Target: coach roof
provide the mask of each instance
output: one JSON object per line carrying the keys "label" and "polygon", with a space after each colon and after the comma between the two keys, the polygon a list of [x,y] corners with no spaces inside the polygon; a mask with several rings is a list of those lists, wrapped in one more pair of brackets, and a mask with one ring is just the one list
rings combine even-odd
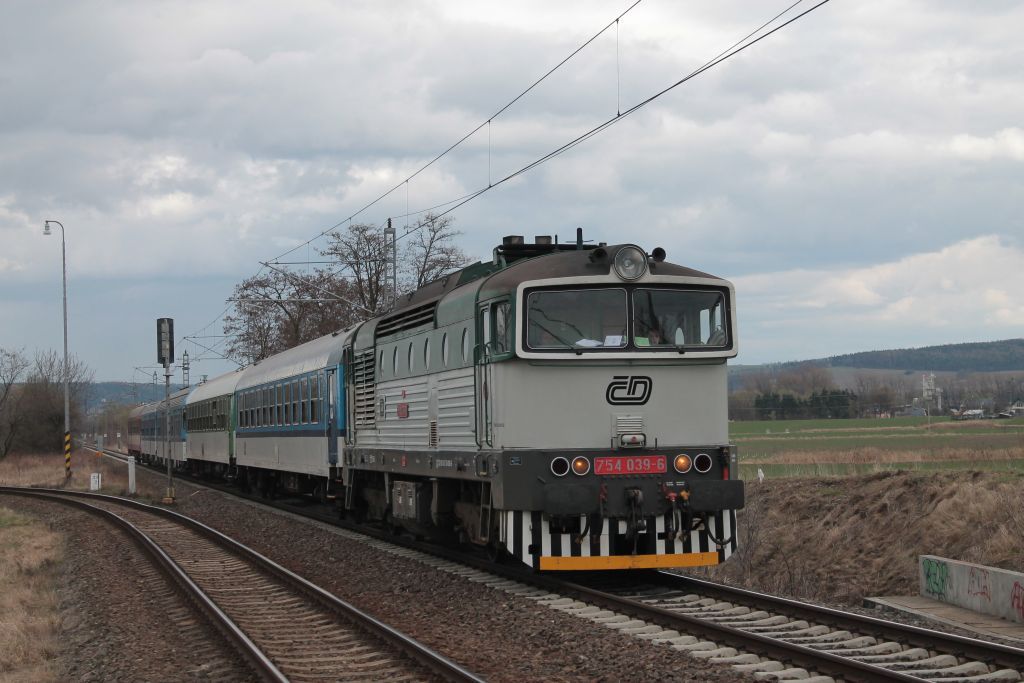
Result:
{"label": "coach roof", "polygon": [[242,370],[238,369],[219,376],[195,386],[189,397],[189,404],[233,393],[239,380],[242,375]]}
{"label": "coach roof", "polygon": [[237,391],[338,365],[341,361],[343,347],[353,331],[351,329],[318,338],[272,356],[244,369],[236,387]]}

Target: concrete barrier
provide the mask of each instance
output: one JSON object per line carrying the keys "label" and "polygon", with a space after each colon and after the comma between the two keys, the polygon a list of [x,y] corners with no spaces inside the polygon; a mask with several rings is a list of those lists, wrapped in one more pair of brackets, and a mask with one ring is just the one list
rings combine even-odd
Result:
{"label": "concrete barrier", "polygon": [[920,578],[920,595],[930,598],[1019,623],[1024,623],[1024,573],[1017,572],[922,554],[919,558]]}

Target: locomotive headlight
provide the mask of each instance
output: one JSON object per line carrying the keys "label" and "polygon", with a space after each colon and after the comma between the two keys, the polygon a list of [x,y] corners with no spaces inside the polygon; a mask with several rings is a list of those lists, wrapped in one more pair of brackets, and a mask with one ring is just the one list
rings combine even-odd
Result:
{"label": "locomotive headlight", "polygon": [[647,270],[647,257],[645,252],[638,247],[631,245],[621,248],[616,254],[613,265],[616,273],[621,279],[630,281],[635,280],[644,275]]}
{"label": "locomotive headlight", "polygon": [[578,475],[584,475],[588,473],[590,469],[590,462],[586,457],[578,456],[572,462],[572,468],[574,473]]}
{"label": "locomotive headlight", "polygon": [[567,459],[560,456],[553,459],[551,463],[551,470],[554,475],[561,477],[568,473],[570,467]]}
{"label": "locomotive headlight", "polygon": [[691,468],[692,464],[691,458],[685,454],[678,454],[674,460],[674,467],[678,473],[686,474]]}

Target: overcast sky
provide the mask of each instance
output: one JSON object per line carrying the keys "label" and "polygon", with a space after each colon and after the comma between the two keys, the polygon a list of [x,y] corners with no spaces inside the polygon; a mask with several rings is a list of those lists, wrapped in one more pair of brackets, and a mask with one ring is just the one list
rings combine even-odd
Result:
{"label": "overcast sky", "polygon": [[[104,380],[142,380],[155,359],[155,318],[175,317],[177,337],[197,333],[214,347],[231,287],[272,258],[344,219],[470,131],[631,4],[625,1],[513,2],[228,2],[4,1],[0,10],[0,348],[61,348],[60,236],[43,237],[43,220],[59,219],[67,232],[71,348]],[[876,349],[1010,338],[1024,336],[1024,42],[1024,4],[1010,1],[835,0],[674,91],[572,150],[453,212],[467,252],[484,260],[503,234],[571,236],[579,226],[591,240],[665,247],[670,260],[731,279],[737,285],[741,364],[781,361]],[[467,194],[519,168],[672,83],[750,32],[791,2],[644,0],[610,30],[484,130],[356,220],[375,224]],[[220,373],[230,366],[190,344],[194,375]],[[316,260],[316,241],[293,256]]]}

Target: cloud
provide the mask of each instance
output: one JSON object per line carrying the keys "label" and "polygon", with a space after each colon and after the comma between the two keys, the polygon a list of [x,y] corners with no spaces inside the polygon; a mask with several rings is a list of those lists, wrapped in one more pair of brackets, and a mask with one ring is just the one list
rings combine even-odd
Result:
{"label": "cloud", "polygon": [[[400,189],[355,219],[374,224],[466,195],[521,167],[681,78],[756,27],[770,12],[743,2],[641,4],[555,74],[405,186],[403,180],[482,122],[629,5],[622,2],[513,3],[429,2],[252,2],[243,11],[223,0],[169,4],[86,1],[72,4],[12,3],[0,25],[0,81],[5,85],[0,130],[0,287],[34,287],[54,278],[55,241],[40,236],[41,220],[54,217],[67,225],[69,275],[96,298],[112,273],[144,283],[159,279],[167,301],[194,301],[195,290],[175,289],[176,280],[232,283],[250,275],[266,260],[342,221],[397,184]],[[841,327],[852,319],[864,329],[931,330],[945,339],[956,333],[943,304],[970,321],[963,334],[995,337],[1020,319],[1015,287],[995,281],[973,258],[959,265],[943,248],[981,249],[999,265],[998,250],[1018,250],[1023,229],[1024,48],[1015,29],[1024,21],[1020,2],[871,1],[830,4],[673,91],[565,154],[479,197],[453,214],[466,250],[486,260],[501,234],[570,234],[580,225],[590,239],[665,247],[672,260],[709,272],[734,275],[760,293],[741,309],[752,332],[744,351],[766,359],[792,356],[811,338],[827,353],[889,343]],[[844,311],[829,330],[810,331],[791,321]],[[231,289],[202,294],[219,312]],[[111,329],[120,323],[97,312],[97,324]],[[6,325],[29,325],[15,314]],[[926,286],[903,278],[914,271]],[[108,310],[100,298],[89,309]]]}
{"label": "cloud", "polygon": [[[934,343],[1018,337],[1024,328],[1024,269],[1024,249],[1006,243],[1000,236],[988,235],[958,242],[938,250],[916,254],[872,266],[834,270],[800,270],[765,273],[734,278],[747,345],[759,346],[759,336],[784,330],[788,336],[802,340],[807,352],[819,356],[867,349],[857,345],[872,340],[870,348],[890,348]],[[809,357],[794,348],[789,359]],[[836,345],[835,340],[845,337],[856,341]]]}

